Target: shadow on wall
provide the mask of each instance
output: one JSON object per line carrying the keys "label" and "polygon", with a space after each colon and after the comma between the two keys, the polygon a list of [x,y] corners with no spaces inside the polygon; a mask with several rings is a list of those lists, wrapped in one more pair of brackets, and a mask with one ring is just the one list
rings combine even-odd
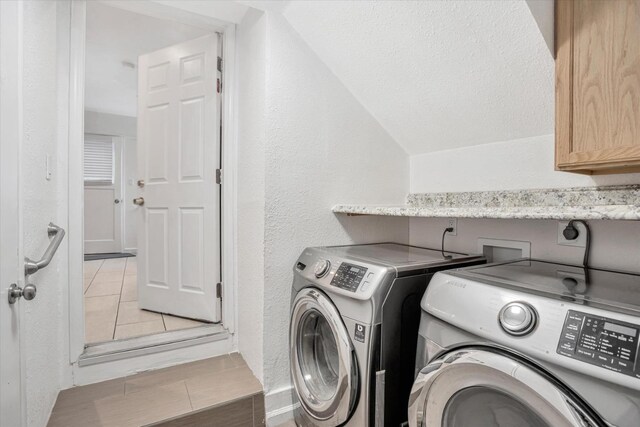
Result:
{"label": "shadow on wall", "polygon": [[354,244],[390,242],[409,244],[409,218],[399,217],[369,216],[348,216],[344,214],[337,214],[336,217],[342,228],[350,238]]}

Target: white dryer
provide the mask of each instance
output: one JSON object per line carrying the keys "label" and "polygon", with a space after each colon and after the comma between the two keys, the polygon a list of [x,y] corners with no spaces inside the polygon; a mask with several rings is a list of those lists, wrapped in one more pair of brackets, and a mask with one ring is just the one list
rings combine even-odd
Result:
{"label": "white dryer", "polygon": [[417,357],[417,376],[409,401],[409,425],[413,427],[457,427],[481,425],[485,427],[594,427],[598,426],[639,427],[640,421],[640,275],[600,270],[534,260],[525,259],[439,273],[434,276],[423,298]]}
{"label": "white dryer", "polygon": [[295,264],[291,307],[290,344],[291,375],[296,397],[300,405],[295,414],[298,425],[327,426],[344,425],[362,427],[377,425],[397,426],[406,421],[406,407],[414,373],[417,331],[420,317],[420,301],[427,285],[434,272],[445,269],[484,263],[483,257],[458,254],[396,244],[387,243],[366,245],[310,248],[304,250]]}

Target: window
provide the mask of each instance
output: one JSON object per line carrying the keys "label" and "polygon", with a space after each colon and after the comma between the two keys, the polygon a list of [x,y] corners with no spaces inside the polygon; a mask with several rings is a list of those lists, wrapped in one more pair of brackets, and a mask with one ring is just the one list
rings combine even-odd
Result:
{"label": "window", "polygon": [[114,183],[114,143],[111,137],[92,136],[85,136],[84,151],[84,184],[111,185]]}

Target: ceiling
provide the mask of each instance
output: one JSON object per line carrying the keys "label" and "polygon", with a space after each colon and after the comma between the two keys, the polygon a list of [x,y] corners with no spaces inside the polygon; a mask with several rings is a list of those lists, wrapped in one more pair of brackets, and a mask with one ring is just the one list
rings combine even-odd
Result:
{"label": "ceiling", "polygon": [[87,7],[86,63],[85,84],[85,110],[129,116],[137,116],[137,69],[123,66],[122,62],[126,61],[136,65],[139,55],[151,52],[171,45],[207,34],[208,30],[171,21],[154,18],[113,7],[94,1],[88,1]]}
{"label": "ceiling", "polygon": [[288,2],[282,12],[292,26],[362,104],[409,154],[415,154],[553,133],[554,91],[554,60],[526,3],[522,1],[451,1],[386,1],[374,2],[352,1],[320,1]]}

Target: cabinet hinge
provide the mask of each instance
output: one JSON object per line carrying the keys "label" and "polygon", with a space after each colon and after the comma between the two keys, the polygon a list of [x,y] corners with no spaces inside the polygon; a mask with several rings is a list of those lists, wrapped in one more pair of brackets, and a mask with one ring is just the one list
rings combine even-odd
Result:
{"label": "cabinet hinge", "polygon": [[216,297],[220,299],[222,299],[222,283],[220,282],[219,281],[216,285]]}
{"label": "cabinet hinge", "polygon": [[217,70],[220,72],[222,72],[222,62],[223,62],[222,58],[218,56],[217,59]]}
{"label": "cabinet hinge", "polygon": [[222,180],[222,170],[220,169],[216,169],[216,184],[221,184]]}

